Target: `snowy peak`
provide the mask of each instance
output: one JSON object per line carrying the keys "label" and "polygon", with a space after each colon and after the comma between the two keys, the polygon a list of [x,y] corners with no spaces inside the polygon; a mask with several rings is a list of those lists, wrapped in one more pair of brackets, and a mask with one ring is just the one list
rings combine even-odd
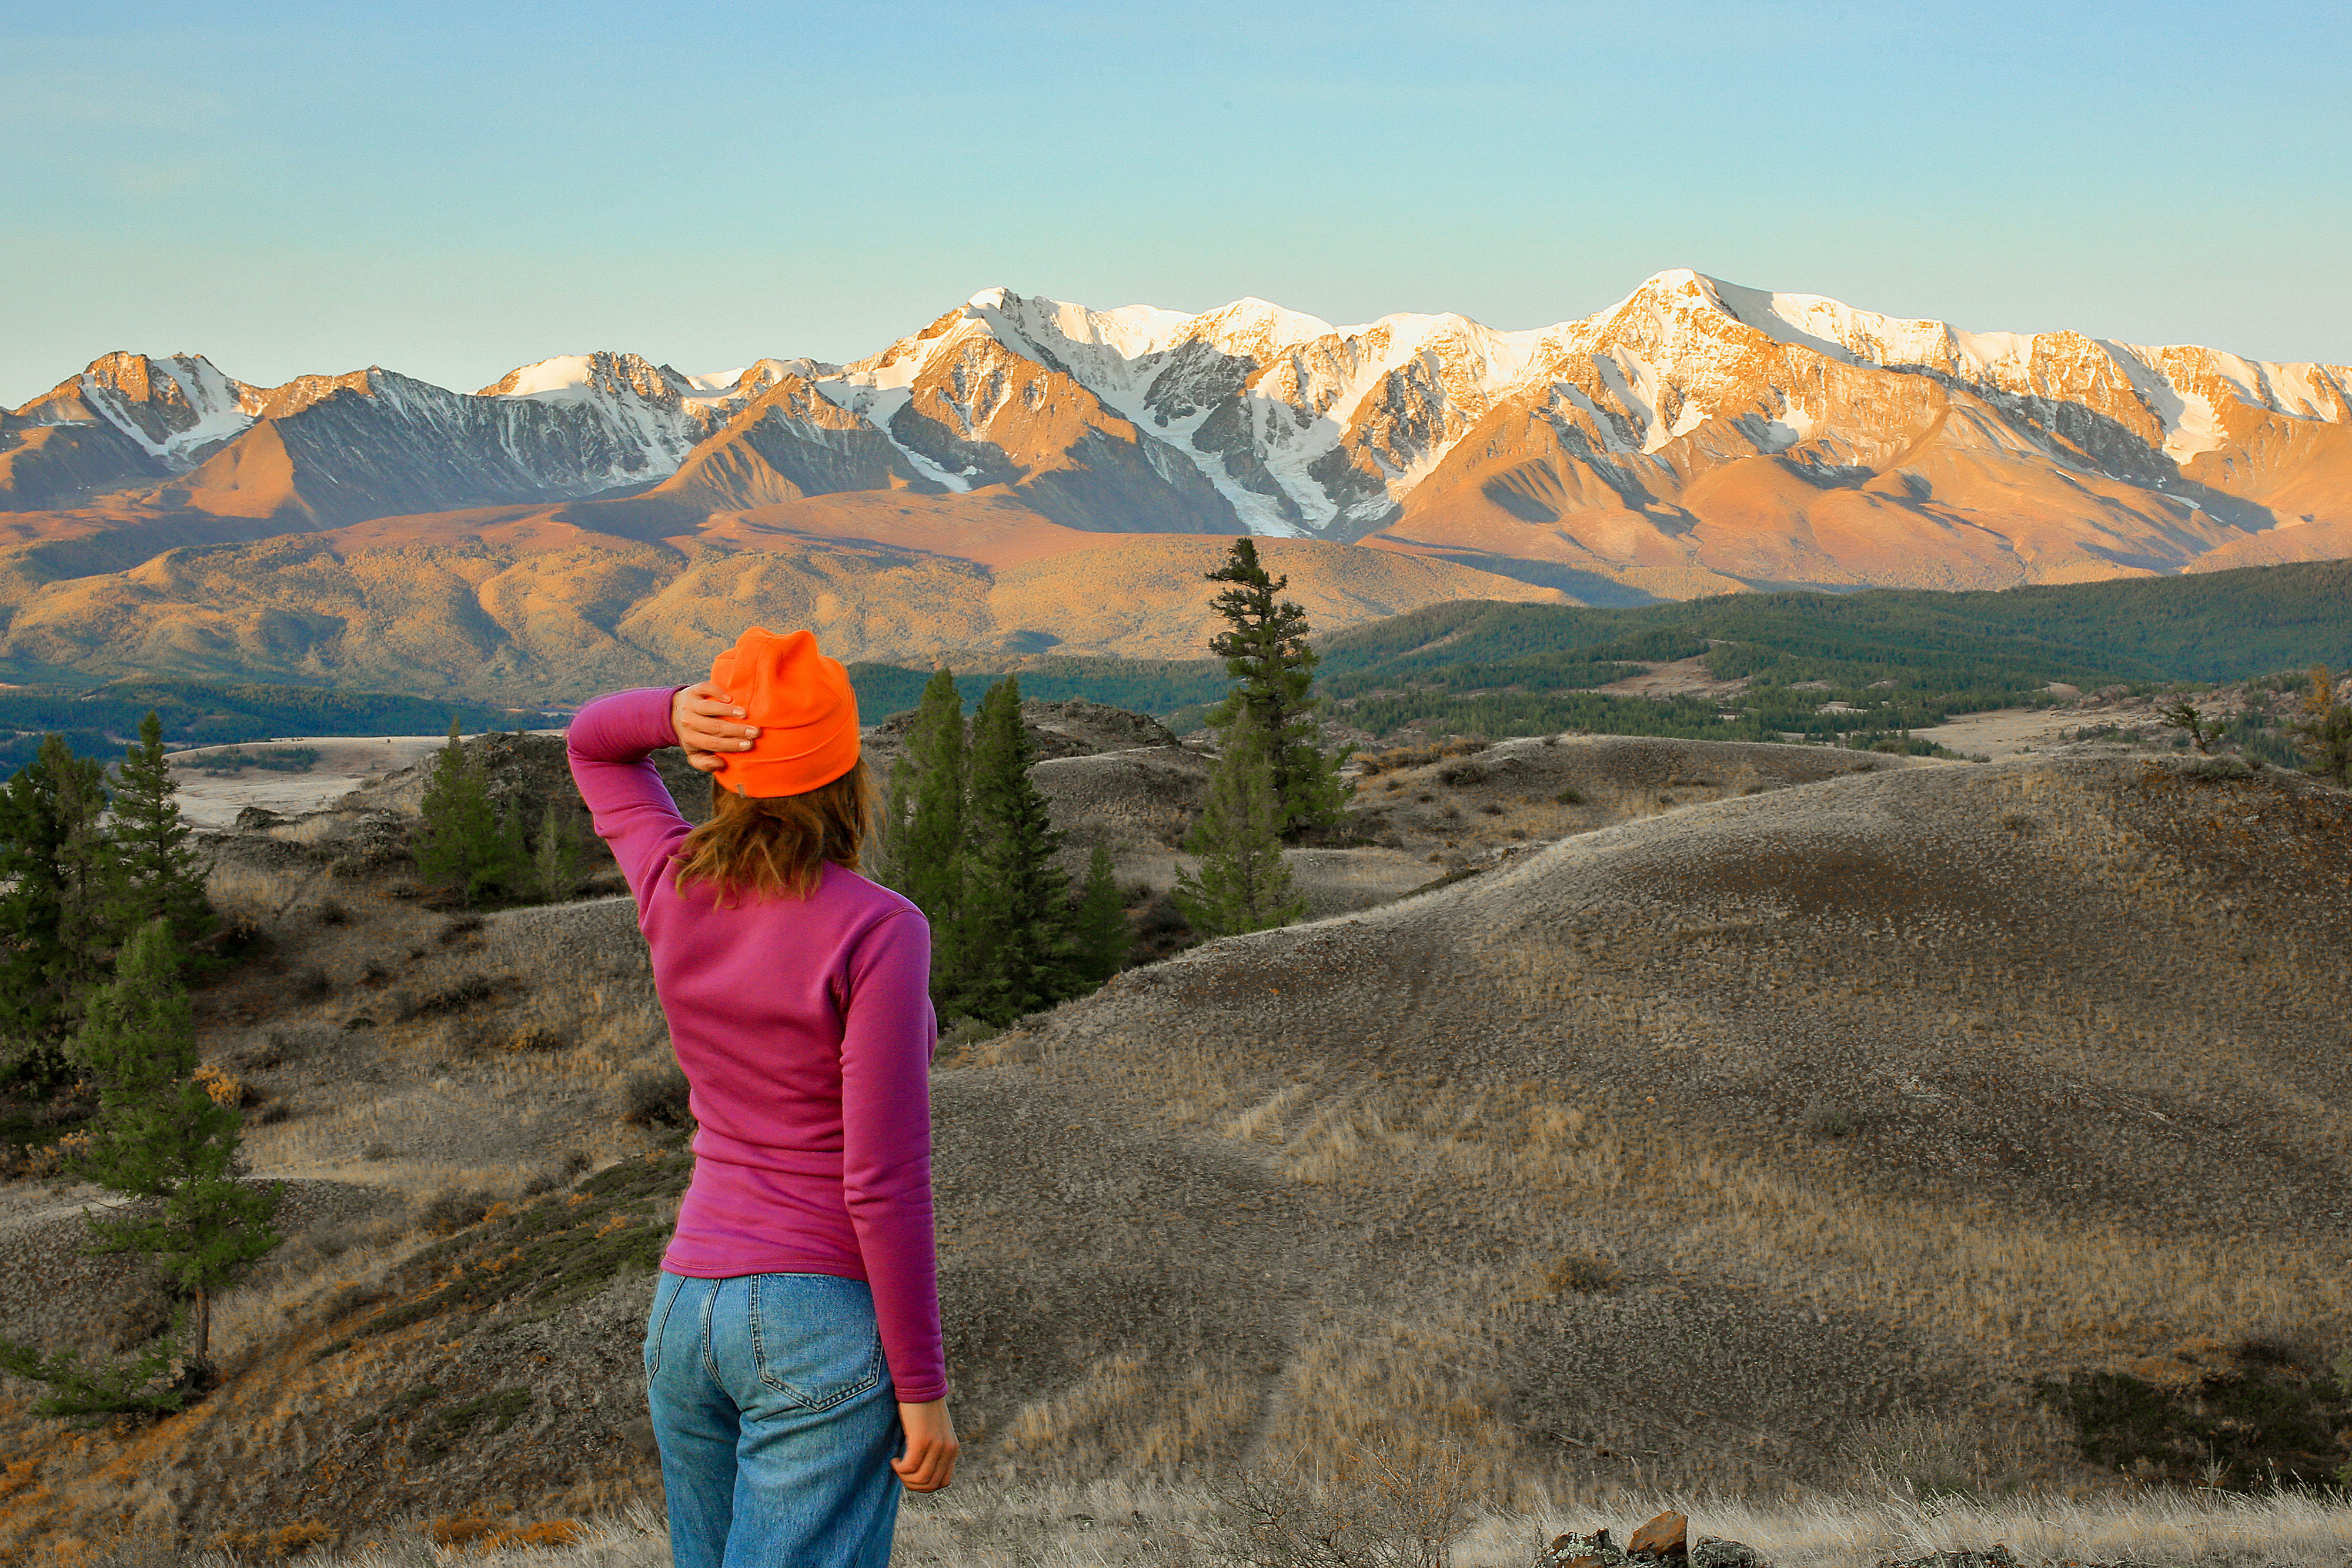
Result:
{"label": "snowy peak", "polygon": [[94,361],[79,374],[15,412],[35,424],[106,423],[131,438],[150,457],[178,463],[194,451],[236,434],[249,424],[266,394],[222,373],[203,356],[177,355],[161,360],[119,350]]}
{"label": "snowy peak", "polygon": [[655,366],[635,354],[601,351],[593,354],[558,357],[512,370],[500,381],[476,394],[488,397],[527,397],[548,402],[575,402],[630,395],[655,402],[675,402],[694,390],[691,381],[665,366]]}

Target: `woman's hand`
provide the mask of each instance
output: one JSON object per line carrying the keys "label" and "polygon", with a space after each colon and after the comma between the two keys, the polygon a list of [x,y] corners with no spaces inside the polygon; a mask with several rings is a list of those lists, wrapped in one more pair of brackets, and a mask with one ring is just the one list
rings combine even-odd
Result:
{"label": "woman's hand", "polygon": [[677,691],[672,703],[672,726],[690,766],[708,774],[721,767],[724,755],[748,750],[759,729],[739,722],[745,717],[745,710],[732,703],[724,690],[708,681]]}
{"label": "woman's hand", "polygon": [[960,1448],[945,1398],[919,1404],[899,1403],[898,1409],[906,1440],[903,1455],[890,1462],[907,1490],[928,1493],[946,1488],[951,1479]]}

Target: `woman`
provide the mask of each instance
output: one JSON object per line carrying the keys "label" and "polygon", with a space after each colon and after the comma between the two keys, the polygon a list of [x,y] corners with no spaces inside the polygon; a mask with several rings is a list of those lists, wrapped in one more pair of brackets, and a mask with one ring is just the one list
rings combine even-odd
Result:
{"label": "woman", "polygon": [[[710,681],[683,689],[620,692],[583,707],[568,731],[571,769],[635,896],[675,1051],[690,1083],[697,1163],[660,1274],[644,1353],[677,1568],[885,1564],[901,1489],[929,1492],[949,1484],[959,1451],[948,1411],[937,1299],[929,1168],[928,1068],[937,1032],[929,996],[929,928],[913,904],[856,874],[872,800],[849,679],[805,630],[782,638],[754,627],[715,662]],[[714,780],[712,819],[690,831],[646,758],[674,744]]]}

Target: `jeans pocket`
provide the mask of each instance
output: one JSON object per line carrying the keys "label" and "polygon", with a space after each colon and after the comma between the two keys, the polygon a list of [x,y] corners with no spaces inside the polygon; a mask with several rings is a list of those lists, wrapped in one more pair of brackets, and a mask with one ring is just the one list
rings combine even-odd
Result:
{"label": "jeans pocket", "polygon": [[762,1384],[802,1409],[824,1410],[872,1388],[881,1380],[884,1360],[869,1288],[861,1282],[828,1276],[785,1274],[755,1276],[751,1281],[749,1318],[754,1370]]}
{"label": "jeans pocket", "polygon": [[643,1350],[644,1372],[649,1385],[657,1375],[661,1363],[661,1349],[668,1318],[685,1281],[683,1278],[665,1271],[657,1276],[656,1289],[648,1317],[648,1324]]}

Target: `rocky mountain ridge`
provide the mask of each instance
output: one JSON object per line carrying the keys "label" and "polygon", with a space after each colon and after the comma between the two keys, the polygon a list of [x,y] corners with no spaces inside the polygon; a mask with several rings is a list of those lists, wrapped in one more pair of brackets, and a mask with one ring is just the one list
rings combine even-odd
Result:
{"label": "rocky mountain ridge", "polygon": [[1525,331],[1498,331],[1456,315],[1401,315],[1341,328],[1252,298],[1193,316],[1138,306],[1105,311],[992,288],[873,356],[845,366],[772,359],[708,378],[610,351],[539,361],[469,396],[380,369],[256,388],[193,356],[110,355],[13,413],[0,465],[0,505],[30,511],[157,479],[152,504],[238,517],[306,511],[313,523],[610,494],[681,478],[675,498],[728,512],[844,491],[1003,492],[1057,524],[1094,531],[1247,532],[1355,540],[1585,571],[1623,582],[1679,569],[1721,580],[1843,584],[1897,580],[1923,541],[1955,580],[2044,580],[2179,569],[2218,550],[2246,560],[2286,557],[2237,547],[2298,524],[2320,526],[2287,553],[2334,554],[2352,514],[2337,482],[2352,460],[2352,369],[2255,361],[2200,346],[2148,347],[2058,333],[1981,333],[1673,270],[1594,315]]}

